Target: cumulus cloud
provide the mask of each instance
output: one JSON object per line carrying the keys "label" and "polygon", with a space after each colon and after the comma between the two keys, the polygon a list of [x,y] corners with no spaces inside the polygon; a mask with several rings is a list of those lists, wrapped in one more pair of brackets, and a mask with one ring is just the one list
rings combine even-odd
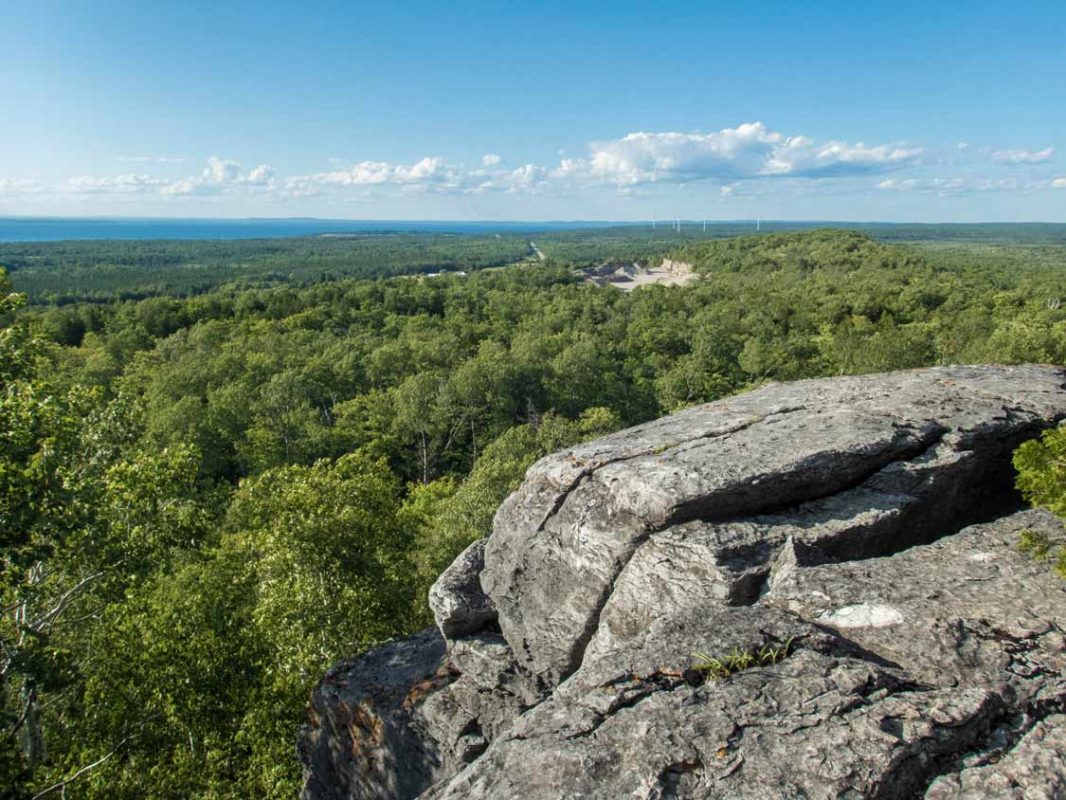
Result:
{"label": "cumulus cloud", "polygon": [[460,169],[439,156],[428,156],[410,165],[378,161],[362,161],[344,169],[290,178],[286,186],[293,192],[308,193],[318,187],[362,187],[383,186],[457,188],[460,183]]}
{"label": "cumulus cloud", "polygon": [[803,136],[789,137],[780,147],[776,148],[763,174],[784,175],[799,177],[829,177],[886,172],[913,164],[922,153],[920,148],[891,145],[868,146],[861,142],[851,144],[840,141],[829,141],[821,145]]}
{"label": "cumulus cloud", "polygon": [[527,164],[511,170],[480,170],[470,174],[468,185],[463,188],[465,192],[475,194],[497,192],[510,194],[538,192],[547,189],[550,184],[550,171],[542,167],[531,164]]}
{"label": "cumulus cloud", "polygon": [[[38,184],[38,191],[51,191],[59,194],[92,195],[112,194],[117,195],[141,194],[180,195],[217,194],[242,190],[253,191],[265,191],[275,187],[275,169],[263,163],[247,172],[243,171],[239,162],[210,157],[200,174],[174,180],[161,178],[142,173],[131,173],[114,176],[78,176],[64,181],[54,188],[42,187]],[[23,194],[29,190],[22,187]]]}
{"label": "cumulus cloud", "polygon": [[260,164],[249,172],[243,182],[248,185],[255,185],[260,186],[267,185],[274,179],[275,171],[273,167],[264,164]]}
{"label": "cumulus cloud", "polygon": [[380,161],[362,161],[344,169],[289,178],[285,183],[286,192],[294,196],[308,196],[327,191],[341,191],[347,188],[360,188],[365,191],[383,189],[455,194],[466,194],[536,192],[548,187],[551,171],[541,166],[527,164],[513,169],[497,168],[498,162],[490,166],[471,169],[438,156],[428,156],[412,164],[402,164]]}
{"label": "cumulus cloud", "polygon": [[[79,176],[50,187],[26,181],[0,180],[0,194],[7,196],[34,193],[101,195],[153,194],[162,197],[252,194],[282,200],[326,194],[338,198],[395,193],[575,195],[607,189],[630,196],[655,192],[655,187],[692,187],[704,181],[716,184],[721,199],[769,191],[814,194],[853,189],[857,184],[839,179],[878,175],[877,189],[886,190],[955,194],[978,192],[1066,188],[1066,179],[1017,174],[1003,179],[931,176],[921,148],[907,144],[851,142],[840,139],[819,140],[803,135],[773,130],[759,121],[710,132],[634,132],[617,138],[590,142],[585,155],[577,158],[560,150],[557,162],[506,167],[500,155],[489,151],[469,165],[432,154],[410,162],[375,160],[339,163],[326,172],[280,176],[267,164],[246,168],[239,161],[210,156],[201,169],[181,177],[158,177],[141,172],[112,176]],[[1054,149],[993,151],[959,142],[957,147],[970,155],[958,158],[969,166],[992,159],[1007,164],[1039,164],[1052,159]],[[133,156],[122,159],[148,165],[180,162],[170,157]]]}
{"label": "cumulus cloud", "polygon": [[1013,165],[1022,164],[1038,164],[1050,161],[1054,154],[1054,147],[1048,147],[1037,151],[1031,151],[1022,149],[1014,150],[1001,150],[993,151],[990,155],[992,160],[1000,163]]}
{"label": "cumulus cloud", "polygon": [[914,163],[922,151],[918,148],[895,145],[868,146],[861,142],[852,144],[834,140],[821,143],[804,136],[789,136],[769,129],[760,121],[709,133],[631,133],[619,139],[592,143],[588,159],[562,159],[555,173],[559,177],[585,177],[622,185],[663,182],[682,183],[707,179],[731,180],[770,177],[827,177],[886,172]]}
{"label": "cumulus cloud", "polygon": [[217,194],[245,187],[255,187],[272,188],[274,180],[275,171],[270,165],[260,164],[245,174],[239,161],[226,160],[213,156],[208,158],[206,166],[199,175],[166,183],[161,189],[163,194],[176,195]]}
{"label": "cumulus cloud", "polygon": [[240,162],[225,160],[213,156],[208,158],[208,163],[201,175],[203,182],[218,185],[237,181],[240,176]]}

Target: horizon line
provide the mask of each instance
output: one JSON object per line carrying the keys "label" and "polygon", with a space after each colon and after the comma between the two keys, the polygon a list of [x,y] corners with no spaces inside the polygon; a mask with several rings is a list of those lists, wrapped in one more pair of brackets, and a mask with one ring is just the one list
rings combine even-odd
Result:
{"label": "horizon line", "polygon": [[[593,225],[650,225],[654,223],[670,223],[671,217],[624,219],[564,219],[560,218],[540,219],[513,219],[395,218],[340,218],[307,216],[251,217],[229,216],[204,217],[198,216],[125,216],[101,215],[46,215],[0,214],[0,221],[148,222],[205,222],[209,223],[258,222],[315,222],[339,224],[351,223],[364,224],[374,223],[389,224],[403,223],[426,224],[500,225],[515,224],[527,225],[540,224]],[[725,219],[681,218],[681,222],[700,225],[705,222],[709,225],[753,223],[758,219],[765,224],[853,224],[900,225],[1066,225],[1066,221],[1039,220],[993,221],[973,221],[941,220],[933,221],[911,220],[895,221],[876,219],[840,219],[818,218],[800,219],[748,217]]]}

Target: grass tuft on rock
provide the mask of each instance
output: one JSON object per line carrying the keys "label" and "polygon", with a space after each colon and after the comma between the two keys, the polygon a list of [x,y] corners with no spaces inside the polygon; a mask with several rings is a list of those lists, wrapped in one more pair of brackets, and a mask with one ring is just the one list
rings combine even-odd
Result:
{"label": "grass tuft on rock", "polygon": [[734,674],[751,668],[776,664],[791,654],[794,637],[791,637],[779,647],[769,643],[757,648],[745,649],[735,648],[728,654],[716,656],[703,652],[694,653],[693,670],[702,674],[707,681],[725,679]]}

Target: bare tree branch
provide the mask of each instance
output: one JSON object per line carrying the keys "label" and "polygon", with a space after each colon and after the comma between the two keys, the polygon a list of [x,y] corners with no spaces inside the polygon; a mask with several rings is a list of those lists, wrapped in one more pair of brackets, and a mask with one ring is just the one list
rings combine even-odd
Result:
{"label": "bare tree branch", "polygon": [[64,789],[68,785],[92,770],[100,766],[116,754],[131,737],[127,737],[122,740],[108,753],[96,761],[80,769],[68,778],[56,783],[32,796],[32,800],[37,800],[57,790]]}

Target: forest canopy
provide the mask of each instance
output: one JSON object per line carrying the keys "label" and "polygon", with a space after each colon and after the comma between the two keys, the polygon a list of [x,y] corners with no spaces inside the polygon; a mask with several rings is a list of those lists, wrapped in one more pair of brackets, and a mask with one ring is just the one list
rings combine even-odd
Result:
{"label": "forest canopy", "polygon": [[[573,443],[770,381],[957,363],[1066,362],[1066,247],[1045,241],[889,244],[855,231],[817,230],[681,243],[617,236],[601,259],[670,257],[692,264],[701,277],[684,287],[648,286],[629,293],[589,285],[574,268],[591,263],[594,247],[575,233],[537,240],[547,261],[531,256],[527,239],[478,237],[450,242],[384,239],[346,245],[281,242],[202,244],[201,255],[215,249],[198,283],[182,245],[64,245],[44,251],[28,246],[3,250],[19,287],[34,295],[34,305],[0,281],[0,600],[0,783],[13,798],[63,790],[68,798],[293,797],[300,779],[292,745],[310,687],[336,659],[429,624],[425,591],[445,564],[490,528],[493,511],[538,457]],[[229,264],[251,285],[218,280],[220,265]],[[444,267],[469,273],[425,276]]]}

